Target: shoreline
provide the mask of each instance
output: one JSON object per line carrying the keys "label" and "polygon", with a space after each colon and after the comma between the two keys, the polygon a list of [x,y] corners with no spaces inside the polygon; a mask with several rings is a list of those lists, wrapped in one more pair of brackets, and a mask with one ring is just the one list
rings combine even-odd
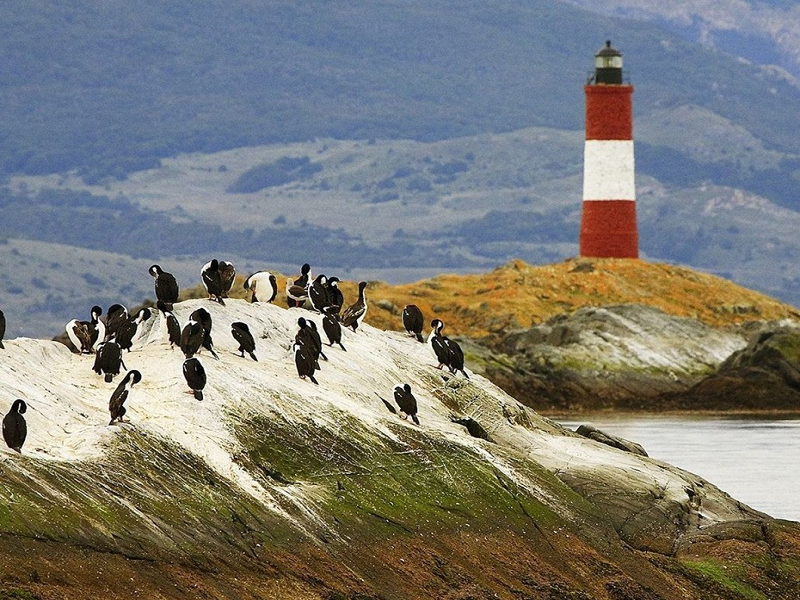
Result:
{"label": "shoreline", "polygon": [[748,409],[726,410],[670,410],[654,412],[642,410],[635,411],[606,409],[568,412],[535,411],[540,415],[546,418],[557,422],[566,421],[575,421],[591,419],[607,420],[658,419],[682,418],[687,419],[720,419],[783,420],[800,420],[800,409],[789,410],[785,409],[768,409],[760,410]]}

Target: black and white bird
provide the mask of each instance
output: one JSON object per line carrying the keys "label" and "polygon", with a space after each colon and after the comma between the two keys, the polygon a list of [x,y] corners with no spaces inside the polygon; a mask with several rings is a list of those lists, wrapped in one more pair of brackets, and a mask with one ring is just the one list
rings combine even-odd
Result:
{"label": "black and white bird", "polygon": [[400,416],[404,419],[410,417],[416,425],[421,425],[417,416],[418,409],[417,406],[417,401],[411,390],[410,384],[406,383],[401,386],[397,385],[394,389],[394,398],[400,410]]}
{"label": "black and white bird", "polygon": [[301,273],[299,277],[294,280],[294,284],[306,288],[308,284],[311,279],[310,268],[310,264],[306,263],[301,266]]}
{"label": "black and white bird", "polygon": [[458,343],[442,334],[444,323],[439,319],[434,319],[431,323],[432,330],[428,338],[428,343],[432,350],[438,362],[437,368],[440,369],[446,365],[453,375],[460,370],[467,380],[469,377],[464,369],[464,359],[463,352]]}
{"label": "black and white bird", "polygon": [[359,293],[358,300],[354,303],[347,307],[341,315],[341,322],[343,327],[351,327],[355,332],[363,320],[367,312],[368,307],[365,292],[367,285],[366,280],[359,283]]}
{"label": "black and white bird", "polygon": [[301,268],[301,275],[295,279],[293,278],[287,278],[286,289],[286,294],[287,306],[292,307],[300,307],[307,298],[307,289],[311,276],[309,263],[304,263]]}
{"label": "black and white bird", "polygon": [[308,285],[307,292],[308,299],[311,305],[314,310],[321,313],[324,307],[329,306],[327,278],[324,274],[320,274]]}
{"label": "black and white bird", "polygon": [[215,351],[213,345],[213,341],[211,336],[212,324],[212,315],[203,307],[197,309],[190,314],[190,319],[200,323],[202,325],[204,334],[201,346],[210,352],[215,359],[219,360],[219,357]]}
{"label": "black and white bird", "polygon": [[203,390],[207,382],[207,378],[205,369],[197,357],[188,358],[184,361],[182,369],[185,380],[187,384],[194,396],[198,401],[203,401]]}
{"label": "black and white bird", "polygon": [[308,378],[313,384],[319,385],[314,376],[315,370],[315,360],[312,351],[310,347],[301,343],[295,342],[293,348],[295,363],[298,375],[302,379]]}
{"label": "black and white bird", "polygon": [[91,317],[90,321],[81,321],[74,319],[65,325],[65,329],[71,342],[80,354],[96,352],[99,346],[105,340],[105,325],[100,318],[102,314],[102,309],[96,305],[91,308]]}
{"label": "black and white bird", "polygon": [[449,358],[449,354],[444,341],[444,336],[441,334],[444,324],[440,319],[435,319],[431,321],[431,331],[428,337],[428,343],[438,363],[436,368],[439,369],[448,364]]}
{"label": "black and white bird", "polygon": [[322,327],[329,341],[329,345],[338,344],[341,349],[346,351],[346,349],[341,342],[342,336],[342,331],[338,315],[336,311],[337,307],[332,305],[324,308],[323,311],[323,315]]}
{"label": "black and white bird", "polygon": [[410,304],[405,306],[402,312],[402,322],[406,331],[413,336],[420,342],[424,342],[422,334],[424,319],[422,311],[414,304]]}
{"label": "black and white bird", "polygon": [[120,325],[124,322],[128,320],[129,316],[127,308],[123,304],[116,303],[107,308],[105,322],[106,328],[104,341],[116,336]]}
{"label": "black and white bird", "polygon": [[120,346],[112,339],[105,342],[101,343],[97,350],[93,367],[93,370],[99,375],[103,374],[106,383],[111,383],[114,376],[118,375],[122,367],[127,370],[122,357],[122,352]]}
{"label": "black and white bird", "polygon": [[179,289],[177,282],[174,276],[170,273],[163,271],[159,265],[155,264],[149,268],[149,273],[154,279],[154,283],[156,298],[164,303],[169,311],[173,309],[173,304],[178,301]]}
{"label": "black and white bird", "polygon": [[234,265],[231,262],[222,260],[224,261],[219,261],[219,266],[218,268],[220,275],[222,297],[227,298],[229,293],[232,288],[235,281],[235,277],[236,273]]}
{"label": "black and white bird", "polygon": [[123,418],[127,411],[123,403],[128,399],[129,393],[133,386],[141,381],[143,375],[136,369],[128,371],[112,394],[109,403],[109,410],[111,418],[109,425],[113,424],[115,421],[122,422],[127,421]]}
{"label": "black and white bird", "polygon": [[449,358],[448,366],[452,374],[455,374],[460,371],[466,379],[470,379],[464,368],[464,357],[463,352],[459,344],[453,340],[445,336],[444,338],[446,347],[447,347]]}
{"label": "black and white bird", "polygon": [[321,339],[313,321],[300,317],[297,322],[299,328],[295,336],[295,343],[301,344],[308,349],[310,355],[314,362],[315,369],[320,370],[319,361],[321,355],[326,360],[328,359],[322,354]]}
{"label": "black and white bird", "polygon": [[205,333],[201,323],[190,318],[186,325],[182,328],[179,345],[186,359],[193,357],[199,350],[202,346]]}
{"label": "black and white bird", "polygon": [[302,307],[303,304],[308,298],[306,287],[295,284],[292,278],[287,278],[286,287],[287,307]]}
{"label": "black and white bird", "polygon": [[[323,360],[327,361],[328,359],[324,353],[322,347],[322,340],[315,321],[309,319],[308,323],[317,353],[317,356],[322,358]],[[317,370],[319,367],[317,364]]]}
{"label": "black and white bird", "polygon": [[3,343],[3,339],[5,335],[6,329],[6,321],[5,316],[2,310],[0,310],[0,349],[6,349]]}
{"label": "black and white bird", "polygon": [[267,271],[259,271],[249,276],[244,282],[243,287],[251,293],[250,303],[261,302],[272,303],[276,297],[278,292],[277,281],[275,275]]}
{"label": "black and white bird", "polygon": [[162,317],[168,336],[168,340],[170,344],[170,349],[173,349],[176,345],[180,347],[181,339],[181,328],[177,319],[172,312],[173,311],[167,309],[165,304],[161,301],[157,301],[157,307]]}
{"label": "black and white bird", "polygon": [[248,325],[245,323],[236,321],[231,323],[231,333],[233,337],[239,345],[238,351],[243,359],[246,351],[254,361],[258,360],[255,354],[255,340],[249,329]]}
{"label": "black and white bird", "polygon": [[334,276],[327,279],[327,291],[329,304],[334,307],[334,312],[339,313],[344,307],[344,299],[342,291],[341,291],[338,286],[340,279]]}
{"label": "black and white bird", "polygon": [[151,312],[149,308],[143,306],[134,316],[130,317],[118,326],[115,338],[121,349],[130,351],[131,349],[133,340],[139,330],[140,325],[151,317]]}
{"label": "black and white bird", "polygon": [[22,416],[27,410],[27,405],[23,399],[16,399],[13,403],[10,410],[3,419],[2,426],[2,431],[5,442],[9,448],[20,453],[27,436],[27,426],[25,418]]}
{"label": "black and white bird", "polygon": [[223,283],[219,260],[213,259],[204,265],[201,270],[201,275],[202,283],[205,288],[210,299],[224,305],[223,292]]}

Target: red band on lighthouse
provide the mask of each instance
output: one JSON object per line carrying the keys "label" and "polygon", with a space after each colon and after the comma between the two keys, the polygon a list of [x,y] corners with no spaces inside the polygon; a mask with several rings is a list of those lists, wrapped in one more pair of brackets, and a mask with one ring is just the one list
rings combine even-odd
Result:
{"label": "red band on lighthouse", "polygon": [[585,85],[586,105],[586,136],[584,162],[583,204],[580,237],[580,255],[586,257],[611,258],[638,258],[638,238],[635,201],[635,177],[632,126],[632,86],[620,83],[601,83]]}

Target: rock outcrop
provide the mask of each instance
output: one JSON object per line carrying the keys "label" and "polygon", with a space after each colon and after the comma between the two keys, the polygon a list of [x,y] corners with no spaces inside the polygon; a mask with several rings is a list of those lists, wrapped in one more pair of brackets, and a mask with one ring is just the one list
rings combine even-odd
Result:
{"label": "rock outcrop", "polygon": [[716,371],[703,379],[687,391],[670,399],[672,404],[682,407],[703,403],[712,404],[722,410],[763,410],[800,411],[800,324],[789,322],[775,325],[763,324],[753,330],[746,346],[736,351],[722,363]]}
{"label": "rock outcrop", "polygon": [[638,304],[579,309],[572,314],[556,316],[541,325],[508,333],[494,348],[499,353],[485,353],[480,369],[492,380],[525,403],[539,410],[552,411],[614,407],[630,409],[647,409],[657,404],[660,397],[686,390],[714,371],[727,357],[747,344],[745,334],[742,330],[714,328],[694,319],[671,316],[658,309]]}
{"label": "rock outcrop", "polygon": [[[508,598],[622,599],[731,598],[730,586],[772,598],[795,597],[800,591],[800,571],[793,557],[800,553],[800,526],[772,519],[736,501],[709,482],[675,467],[579,436],[540,416],[476,373],[469,380],[434,369],[428,348],[401,333],[381,331],[367,325],[345,335],[346,352],[331,348],[316,375],[319,385],[298,379],[288,346],[299,318],[318,319],[309,312],[229,299],[224,307],[200,299],[176,304],[174,313],[182,323],[200,305],[212,312],[214,346],[221,360],[200,353],[209,377],[203,402],[194,401],[182,379],[180,351],[170,351],[161,319],[152,317],[124,362],[144,375],[127,400],[129,423],[108,427],[107,405],[112,389],[91,371],[91,357],[75,355],[59,343],[25,339],[7,340],[0,367],[0,397],[28,399],[29,438],[21,454],[0,451],[0,522],[1,590],[18,597],[151,598]],[[418,402],[420,427],[389,412],[382,401],[397,383],[410,383]],[[259,362],[240,358],[229,328],[232,321],[245,321],[256,338]],[[676,371],[684,356],[677,352],[663,368]]]}

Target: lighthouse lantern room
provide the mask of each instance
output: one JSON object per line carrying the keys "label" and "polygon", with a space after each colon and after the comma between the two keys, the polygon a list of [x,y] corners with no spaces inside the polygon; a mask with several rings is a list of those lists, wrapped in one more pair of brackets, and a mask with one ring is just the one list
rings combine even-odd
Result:
{"label": "lighthouse lantern room", "polygon": [[583,199],[580,238],[580,255],[586,257],[611,258],[638,258],[638,238],[636,218],[632,124],[632,85],[623,83],[622,54],[612,47],[610,41],[595,56],[595,73],[584,87],[586,100],[586,135],[584,157]]}

